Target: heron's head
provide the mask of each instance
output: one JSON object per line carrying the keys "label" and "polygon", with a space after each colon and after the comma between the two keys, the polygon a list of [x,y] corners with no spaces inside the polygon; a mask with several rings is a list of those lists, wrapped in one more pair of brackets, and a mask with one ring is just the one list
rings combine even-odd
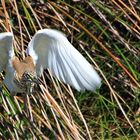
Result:
{"label": "heron's head", "polygon": [[32,93],[35,86],[36,85],[39,83],[37,78],[36,73],[32,72],[27,72],[25,71],[22,76],[21,78],[21,82],[24,83],[26,91],[30,93]]}
{"label": "heron's head", "polygon": [[14,80],[14,81],[18,88],[20,88],[21,91],[28,93],[32,93],[34,91],[34,87],[38,84],[39,84],[36,74],[36,73],[28,71],[25,71],[22,75],[21,77],[16,77]]}

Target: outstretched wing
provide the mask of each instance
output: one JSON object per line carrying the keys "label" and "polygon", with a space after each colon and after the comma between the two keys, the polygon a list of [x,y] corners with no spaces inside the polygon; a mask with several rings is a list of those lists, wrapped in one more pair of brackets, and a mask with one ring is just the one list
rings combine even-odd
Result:
{"label": "outstretched wing", "polygon": [[42,29],[44,30],[39,30],[34,36],[30,42],[28,46],[27,53],[33,58],[36,65],[37,74],[39,75],[43,72],[41,71],[45,68],[48,68],[51,72],[53,76],[56,76],[59,80],[64,82],[65,83],[70,85],[79,91],[87,89],[88,90],[94,90],[101,85],[101,80],[97,73],[93,68],[87,61],[72,45],[67,39],[64,34],[56,30],[50,29]]}
{"label": "outstretched wing", "polygon": [[13,38],[13,34],[10,32],[3,32],[5,33],[0,33],[0,72],[6,69],[6,65],[7,65],[9,59],[10,59],[14,56],[14,52],[12,46]]}

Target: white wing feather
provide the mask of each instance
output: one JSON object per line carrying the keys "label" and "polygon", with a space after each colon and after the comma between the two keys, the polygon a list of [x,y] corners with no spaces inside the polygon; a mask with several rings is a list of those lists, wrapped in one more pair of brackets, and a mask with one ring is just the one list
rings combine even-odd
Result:
{"label": "white wing feather", "polygon": [[28,46],[27,52],[33,58],[36,65],[37,74],[39,75],[43,72],[42,71],[44,68],[48,68],[51,72],[53,76],[56,76],[59,80],[64,82],[65,83],[70,85],[79,91],[87,89],[88,90],[93,90],[93,91],[97,88],[99,88],[101,84],[101,80],[97,73],[84,57],[77,51],[67,39],[64,34],[56,30],[50,29],[44,29],[39,31],[38,31],[30,42]]}
{"label": "white wing feather", "polygon": [[4,32],[6,33],[0,33],[0,72],[6,69],[7,64],[9,59],[10,59],[14,56],[14,52],[12,47],[13,35],[13,34],[9,32]]}

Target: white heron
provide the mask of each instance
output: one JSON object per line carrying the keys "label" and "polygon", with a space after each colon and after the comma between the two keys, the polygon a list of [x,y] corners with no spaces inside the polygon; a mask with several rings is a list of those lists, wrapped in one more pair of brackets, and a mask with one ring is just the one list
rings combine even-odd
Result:
{"label": "white heron", "polygon": [[27,57],[23,60],[21,61],[15,56],[13,46],[13,34],[10,32],[0,33],[0,72],[5,71],[6,73],[5,78],[3,82],[7,87],[12,94],[16,94],[18,92],[22,92],[26,93],[28,88],[32,89],[35,84],[34,79],[35,79],[39,76],[40,76],[44,69],[48,68],[54,77],[57,77],[58,79],[66,84],[68,84],[79,91],[84,90],[89,90],[94,91],[101,86],[101,79],[97,73],[91,65],[73,46],[62,32],[52,29],[43,29],[41,30],[40,30],[35,34],[31,40],[28,45],[27,52]]}

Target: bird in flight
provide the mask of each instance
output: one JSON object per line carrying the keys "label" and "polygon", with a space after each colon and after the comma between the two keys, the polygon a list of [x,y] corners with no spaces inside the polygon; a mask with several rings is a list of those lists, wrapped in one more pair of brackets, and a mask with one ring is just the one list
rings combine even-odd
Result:
{"label": "bird in flight", "polygon": [[11,93],[11,95],[16,95],[17,92],[23,93],[32,92],[36,83],[37,85],[36,79],[41,76],[44,69],[49,69],[52,75],[58,79],[66,84],[68,84],[79,91],[84,90],[89,90],[94,91],[101,86],[101,79],[97,73],[88,61],[82,56],[78,50],[76,50],[63,33],[57,30],[51,29],[43,29],[38,31],[33,37],[29,43],[26,51],[28,56],[24,60],[20,60],[14,53],[13,45],[13,33],[9,32],[0,33],[0,72],[5,71],[5,77],[3,82],[7,87]]}

